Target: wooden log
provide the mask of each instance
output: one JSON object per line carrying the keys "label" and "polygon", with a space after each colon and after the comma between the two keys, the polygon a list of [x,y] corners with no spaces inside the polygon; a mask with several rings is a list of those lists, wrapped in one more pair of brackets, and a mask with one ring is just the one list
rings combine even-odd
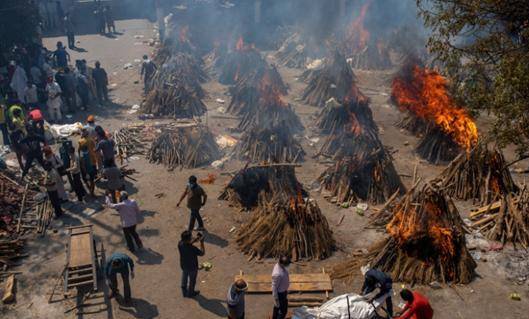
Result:
{"label": "wooden log", "polygon": [[16,283],[15,274],[11,274],[6,281],[6,283],[3,296],[2,301],[5,304],[11,303],[15,301],[15,287]]}

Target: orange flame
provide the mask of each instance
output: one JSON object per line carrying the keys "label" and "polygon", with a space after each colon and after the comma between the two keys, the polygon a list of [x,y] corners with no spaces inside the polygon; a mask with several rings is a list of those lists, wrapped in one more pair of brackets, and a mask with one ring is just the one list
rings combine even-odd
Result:
{"label": "orange flame", "polygon": [[398,76],[393,80],[392,87],[392,95],[399,108],[409,111],[417,116],[433,122],[445,133],[450,136],[459,145],[468,150],[478,141],[478,131],[475,123],[464,109],[458,107],[449,95],[447,91],[447,80],[436,71],[420,67],[416,65],[412,69],[412,73],[410,77],[404,76]]}
{"label": "orange flame", "polygon": [[364,21],[368,10],[372,0],[369,0],[361,7],[359,15],[352,22],[349,27],[347,31],[347,37],[350,42],[350,45],[353,51],[362,51],[366,47],[370,37],[370,33],[364,27]]}
{"label": "orange flame", "polygon": [[278,84],[273,81],[270,72],[270,70],[266,70],[263,74],[257,88],[260,93],[261,99],[263,99],[267,105],[273,105],[286,107],[288,105],[282,101],[280,87],[279,89]]}

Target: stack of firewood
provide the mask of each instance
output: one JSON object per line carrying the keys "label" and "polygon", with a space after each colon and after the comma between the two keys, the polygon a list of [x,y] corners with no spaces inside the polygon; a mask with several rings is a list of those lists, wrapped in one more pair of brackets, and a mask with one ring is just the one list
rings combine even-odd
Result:
{"label": "stack of firewood", "polygon": [[301,188],[302,196],[306,197],[307,193],[302,190],[301,184],[296,180],[294,165],[286,164],[265,164],[251,167],[247,167],[241,170],[236,174],[225,188],[219,197],[220,200],[225,200],[230,202],[230,204],[240,208],[249,209],[253,208],[257,206],[259,197],[271,199],[274,193],[281,193],[293,195],[297,193]]}
{"label": "stack of firewood", "polygon": [[504,243],[510,242],[516,245],[520,245],[525,249],[529,248],[529,191],[525,185],[517,194],[507,194],[502,196],[501,200],[480,208],[470,214],[470,218],[473,222],[472,227],[476,229],[490,239]]}
{"label": "stack of firewood", "polygon": [[324,106],[325,102],[333,97],[340,101],[344,101],[346,97],[350,92],[355,80],[355,76],[351,68],[342,54],[336,51],[331,59],[326,63],[323,69],[319,70],[310,77],[309,82],[302,95],[302,99],[308,104],[316,106]]}
{"label": "stack of firewood", "polygon": [[390,56],[388,48],[382,42],[374,43],[374,41],[360,50],[354,50],[349,57],[348,61],[349,60],[351,67],[359,69],[379,70],[390,69],[393,65]]}
{"label": "stack of firewood", "polygon": [[397,127],[404,129],[416,136],[421,137],[427,132],[428,126],[428,122],[424,119],[416,116],[408,112],[405,116],[396,123]]}
{"label": "stack of firewood", "polygon": [[280,47],[275,54],[275,57],[280,65],[285,66],[291,68],[304,68],[307,62],[307,58],[306,46],[299,32],[295,32],[287,38],[284,41]]}
{"label": "stack of firewood", "polygon": [[252,258],[275,258],[285,255],[291,256],[292,260],[309,260],[314,259],[319,260],[329,257],[335,249],[335,242],[327,220],[321,212],[315,200],[299,196],[288,199],[281,193],[276,193],[272,199],[267,201],[261,201],[248,222],[242,225],[236,236],[236,240],[241,250]]}
{"label": "stack of firewood", "polygon": [[326,197],[334,201],[339,204],[346,204],[349,206],[360,201],[376,204],[384,203],[387,200],[396,192],[403,194],[405,189],[396,171],[391,158],[382,148],[372,153],[362,153],[363,156],[347,157],[340,159],[332,166],[322,173],[318,179],[323,190],[327,192]]}
{"label": "stack of firewood", "polygon": [[453,140],[450,136],[446,134],[438,127],[431,123],[426,130],[425,134],[419,141],[415,149],[418,155],[422,158],[433,164],[437,164],[446,163],[454,159],[462,150],[460,146],[456,143]]}
{"label": "stack of firewood", "polygon": [[460,215],[451,199],[444,196],[441,191],[427,184],[419,191],[409,192],[399,204],[395,206],[392,219],[386,227],[389,236],[371,247],[366,255],[361,258],[354,258],[338,265],[333,269],[332,276],[336,278],[350,278],[358,271],[357,267],[362,263],[368,263],[370,267],[378,269],[391,275],[392,280],[418,284],[428,284],[435,281],[442,283],[469,283],[475,276],[476,264],[466,246],[465,233]]}
{"label": "stack of firewood", "polygon": [[299,162],[303,161],[305,153],[299,142],[293,136],[288,127],[284,126],[277,127],[263,128],[255,126],[243,133],[243,134],[235,149],[235,154],[239,159],[256,163],[271,162],[269,163]]}
{"label": "stack of firewood", "polygon": [[115,131],[112,137],[115,144],[117,155],[122,161],[127,159],[132,156],[139,155],[145,155],[147,146],[144,133],[145,125],[130,125],[132,126],[123,127]]}
{"label": "stack of firewood", "polygon": [[499,199],[502,196],[515,192],[519,189],[515,184],[509,171],[502,153],[498,148],[490,149],[483,143],[479,143],[471,151],[462,153],[456,157],[434,182],[439,184],[445,193],[452,197],[463,200],[467,200],[472,199],[477,200],[484,205]]}
{"label": "stack of firewood", "polygon": [[236,83],[240,79],[245,77],[258,67],[266,65],[266,61],[262,57],[260,53],[252,46],[243,46],[227,54],[220,69],[219,82],[226,85],[231,85]]}
{"label": "stack of firewood", "polygon": [[149,162],[158,164],[162,164],[166,166],[171,170],[177,167],[188,168],[193,168],[203,166],[211,163],[221,157],[221,153],[213,135],[206,126],[199,125],[176,125],[176,126],[165,128],[161,132],[153,142],[147,154]]}

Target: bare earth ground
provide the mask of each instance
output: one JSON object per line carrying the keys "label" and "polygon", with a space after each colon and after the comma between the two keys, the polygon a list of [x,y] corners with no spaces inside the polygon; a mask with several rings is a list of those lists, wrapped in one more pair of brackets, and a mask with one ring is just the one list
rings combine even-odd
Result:
{"label": "bare earth ground", "polygon": [[[274,260],[250,261],[237,248],[229,228],[236,227],[248,216],[215,199],[230,177],[219,173],[236,171],[243,164],[230,160],[222,171],[211,168],[169,172],[161,166],[152,165],[142,158],[130,162],[130,166],[140,172],[134,185],[128,185],[128,190],[139,203],[144,213],[144,221],[138,228],[147,250],[132,256],[137,265],[136,278],[132,281],[133,307],[122,307],[114,300],[85,308],[85,315],[75,311],[65,312],[75,306],[74,299],[48,304],[49,293],[64,265],[66,238],[64,227],[84,223],[94,224],[98,242],[104,243],[108,255],[117,251],[126,252],[125,244],[119,224],[119,217],[114,211],[102,209],[96,200],[87,205],[97,210],[94,214],[79,204],[69,205],[69,217],[53,223],[51,232],[45,237],[30,241],[30,256],[21,268],[24,273],[19,278],[16,305],[2,309],[3,318],[225,318],[224,302],[228,286],[240,269],[247,273],[270,273]],[[111,84],[116,84],[110,93],[113,105],[102,108],[93,108],[90,112],[97,114],[97,122],[112,131],[120,126],[137,122],[137,116],[126,113],[133,104],[140,104],[142,85],[134,82],[139,80],[138,64],[134,60],[152,52],[153,48],[142,42],[153,37],[154,32],[151,24],[142,20],[118,21],[118,31],[123,32],[115,38],[89,35],[78,37],[79,45],[88,52],[71,52],[73,58],[86,58],[91,66],[98,58],[109,74]],[[435,318],[443,319],[464,318],[526,318],[529,311],[529,287],[512,284],[491,262],[478,261],[479,277],[469,285],[435,290],[428,287],[417,287],[429,297],[435,310]],[[212,271],[199,273],[198,287],[202,294],[194,300],[181,298],[179,283],[180,273],[177,248],[179,235],[188,223],[188,212],[184,209],[176,209],[175,204],[190,174],[204,177],[209,173],[214,173],[219,177],[214,184],[204,186],[210,198],[203,212],[208,230],[205,261],[213,262]],[[417,139],[399,131],[393,124],[400,114],[389,102],[391,72],[356,71],[362,91],[372,99],[371,104],[383,143],[395,150],[395,164],[399,173],[411,175],[416,164],[421,177],[428,179],[439,173],[443,167],[430,165],[417,158],[412,151]],[[372,230],[364,230],[368,218],[356,214],[353,210],[339,208],[327,202],[317,192],[312,192],[333,229],[340,249],[328,260],[296,263],[291,268],[292,273],[320,271],[343,259],[355,249],[365,248],[383,235]],[[319,146],[311,147],[305,136],[313,137],[309,126],[317,109],[296,101],[305,85],[294,80],[300,70],[280,69],[282,76],[291,87],[288,98],[307,128],[302,138],[304,148],[308,152],[307,161],[297,171],[298,179],[307,186],[326,168],[311,158]],[[216,118],[219,98],[229,101],[229,97],[225,95],[226,87],[212,81],[204,86],[210,97],[205,101],[210,111],[207,122],[214,134],[227,134],[226,128],[235,125],[236,121]],[[266,318],[272,308],[272,297],[265,295],[249,295],[247,299],[247,318]],[[362,282],[359,277],[351,286],[339,281],[334,283],[335,295],[349,291],[358,291]],[[47,38],[44,44],[51,49],[61,38]],[[511,292],[519,292],[523,301],[514,301],[507,298]],[[459,203],[463,215],[467,214],[470,203]],[[77,113],[74,119],[83,120],[87,113]],[[125,63],[133,63],[135,67],[124,70]],[[410,178],[402,176],[404,183],[409,186]],[[160,200],[153,196],[159,193],[166,194]],[[54,298],[59,300],[63,290],[59,287],[59,295]],[[344,214],[344,220],[340,226],[336,226]],[[401,284],[394,284],[397,291]]]}

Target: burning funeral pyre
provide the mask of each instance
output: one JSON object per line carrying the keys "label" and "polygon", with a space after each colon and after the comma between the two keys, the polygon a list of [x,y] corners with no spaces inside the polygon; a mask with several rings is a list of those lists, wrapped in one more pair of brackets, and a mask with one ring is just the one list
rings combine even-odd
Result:
{"label": "burning funeral pyre", "polygon": [[491,204],[483,207],[476,211],[471,213],[470,217],[473,222],[472,227],[482,233],[491,240],[498,241],[504,244],[508,242],[521,246],[525,249],[529,249],[529,191],[525,185],[521,189],[518,194],[509,194],[503,195],[500,201]]}
{"label": "burning funeral pyre", "polygon": [[393,164],[391,157],[383,149],[379,149],[374,152],[369,154],[365,153],[360,157],[345,157],[339,160],[332,166],[327,169],[318,179],[321,185],[322,189],[329,193],[329,198],[335,198],[337,203],[351,205],[361,201],[375,204],[384,203],[390,196],[396,192],[403,193],[405,189]]}
{"label": "burning funeral pyre", "polygon": [[478,133],[476,125],[464,109],[457,106],[447,91],[447,80],[436,71],[422,67],[411,60],[403,66],[400,72],[394,79],[392,85],[392,98],[399,108],[410,116],[418,118],[417,120],[408,119],[406,125],[414,130],[425,129],[424,135],[416,148],[417,153],[422,157],[433,163],[438,163],[452,160],[462,150],[470,150],[476,143],[478,139]]}
{"label": "burning funeral pyre", "polygon": [[147,157],[150,163],[162,164],[172,170],[178,167],[187,168],[193,168],[203,166],[211,163],[221,157],[221,153],[213,135],[206,126],[194,124],[178,124],[171,127],[167,127],[162,129],[160,134],[156,137],[147,153]]}
{"label": "burning funeral pyre", "polygon": [[231,97],[231,101],[227,111],[235,115],[244,115],[255,110],[260,98],[265,94],[274,94],[284,96],[288,94],[288,87],[283,81],[279,73],[274,65],[260,65],[245,76],[240,78],[229,90]]}
{"label": "burning funeral pyre", "polygon": [[344,50],[347,54],[348,60],[353,68],[366,69],[387,69],[393,66],[390,57],[388,47],[382,38],[378,38],[372,37],[370,33],[365,27],[365,19],[372,1],[367,1],[361,8],[359,14],[350,24],[345,31],[345,38],[343,42]]}
{"label": "burning funeral pyre", "polygon": [[245,44],[242,36],[237,42],[235,49],[227,54],[220,71],[219,82],[226,85],[231,85],[236,83],[240,79],[245,77],[254,70],[262,66],[266,65],[266,61],[262,57],[258,50],[252,44]]}
{"label": "burning funeral pyre", "polygon": [[518,190],[506,165],[502,152],[496,148],[491,150],[484,143],[479,143],[468,152],[464,152],[458,155],[434,182],[448,195],[457,199],[466,200],[472,199],[477,200],[483,205],[488,204],[499,199],[502,196],[509,194]]}
{"label": "burning funeral pyre", "polygon": [[281,46],[277,51],[275,55],[277,60],[280,65],[292,68],[304,68],[307,62],[307,57],[306,46],[299,32],[295,32],[285,40]]}
{"label": "burning funeral pyre", "polygon": [[386,227],[389,236],[371,247],[363,260],[356,258],[338,265],[333,269],[332,276],[336,278],[345,278],[353,276],[362,262],[368,263],[372,267],[387,273],[396,281],[418,284],[428,284],[434,282],[467,284],[475,277],[476,264],[466,246],[465,233],[460,215],[452,201],[435,188],[426,185],[420,191],[408,193],[394,209],[392,219]]}
{"label": "burning funeral pyre", "polygon": [[141,108],[141,112],[158,116],[169,116],[175,118],[189,118],[202,115],[208,110],[202,100],[205,96],[205,93],[201,86],[201,82],[206,80],[207,76],[196,59],[186,54],[179,53],[174,55],[158,69],[151,82],[150,86],[151,90]]}
{"label": "burning funeral pyre", "polygon": [[229,184],[220,198],[229,200],[239,206],[243,206],[247,208],[254,207],[251,218],[237,231],[236,240],[242,251],[250,255],[250,257],[265,258],[277,257],[281,255],[290,255],[294,260],[307,259],[321,259],[329,257],[335,248],[335,243],[328,222],[321,212],[315,200],[311,199],[297,180],[293,166],[277,165],[275,166],[262,166],[247,168],[238,173]]}
{"label": "burning funeral pyre", "polygon": [[351,68],[342,54],[335,50],[333,57],[326,62],[323,68],[314,71],[310,78],[307,86],[302,95],[302,99],[308,104],[315,106],[324,106],[325,102],[333,97],[339,101],[343,101],[348,94],[349,94],[355,80],[355,76]]}

